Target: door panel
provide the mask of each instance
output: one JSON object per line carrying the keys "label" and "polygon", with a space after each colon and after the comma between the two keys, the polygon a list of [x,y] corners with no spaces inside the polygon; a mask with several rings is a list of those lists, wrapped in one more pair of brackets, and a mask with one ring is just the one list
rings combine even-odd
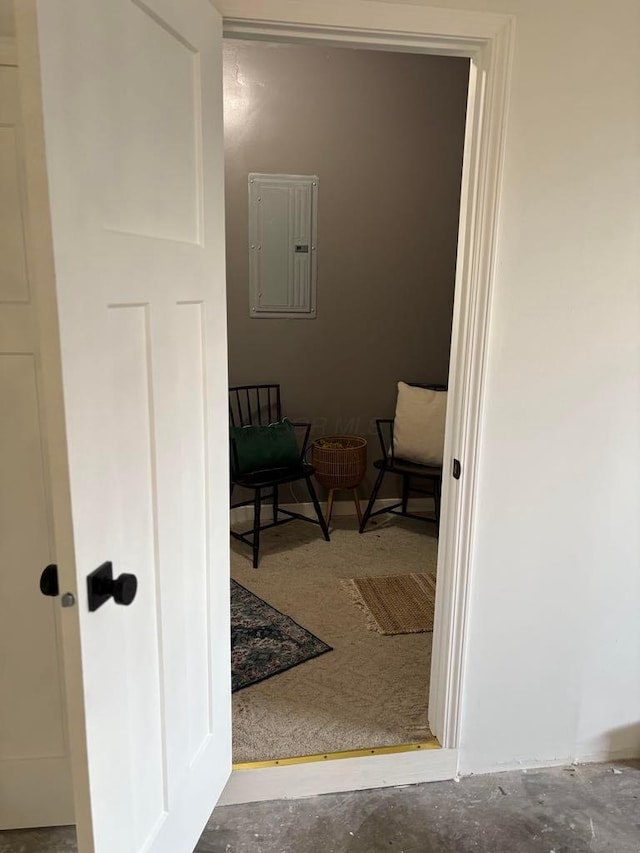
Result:
{"label": "door panel", "polygon": [[[231,759],[226,369],[221,51],[221,19],[207,0],[49,0],[35,1],[59,334],[70,513],[60,506],[56,517],[62,590],[73,591],[78,606],[63,611],[69,701],[77,721],[84,710],[86,737],[74,730],[78,756],[86,746],[86,764],[74,764],[81,852],[176,853],[191,851],[230,772]],[[93,613],[88,610],[86,575],[105,561],[113,562],[114,575],[134,573],[139,593],[129,607],[117,606],[112,599]],[[79,635],[81,674],[71,670]],[[34,37],[25,19],[21,46]],[[66,489],[58,488],[56,500],[62,503]],[[70,514],[71,532],[63,521]]]}
{"label": "door panel", "polygon": [[16,98],[16,78],[14,69],[3,67],[0,85],[0,109],[2,116],[0,127],[0,196],[2,203],[0,210],[0,258],[2,258],[2,274],[0,278],[0,298],[4,303],[29,302],[29,297],[26,266],[26,249],[23,228],[18,153],[18,144],[16,116],[12,115]]}
{"label": "door panel", "polygon": [[38,372],[39,353],[27,269],[27,250],[17,68],[0,65],[0,569],[0,829],[73,822],[73,810],[61,680],[60,655],[56,608],[52,599],[41,596],[38,585],[40,572],[53,558],[42,436]]}

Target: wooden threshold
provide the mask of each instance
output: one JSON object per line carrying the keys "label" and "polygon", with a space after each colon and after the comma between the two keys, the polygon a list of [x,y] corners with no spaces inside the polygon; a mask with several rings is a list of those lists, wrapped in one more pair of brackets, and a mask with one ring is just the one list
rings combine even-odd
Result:
{"label": "wooden threshold", "polygon": [[386,755],[405,752],[424,750],[442,749],[436,737],[425,741],[380,747],[367,748],[289,757],[285,757],[277,759],[234,763],[232,767],[233,771],[288,766],[306,763],[328,761],[340,759],[365,757],[375,755]]}

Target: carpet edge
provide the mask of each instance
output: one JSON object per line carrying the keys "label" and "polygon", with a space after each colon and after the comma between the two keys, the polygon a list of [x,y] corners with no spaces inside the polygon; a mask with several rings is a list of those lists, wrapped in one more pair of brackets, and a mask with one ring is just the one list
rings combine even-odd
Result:
{"label": "carpet edge", "polygon": [[381,634],[383,636],[387,636],[382,627],[375,618],[375,617],[362,598],[359,590],[354,582],[355,578],[338,578],[340,585],[345,591],[353,604],[357,606],[364,616],[366,626],[368,630]]}
{"label": "carpet edge", "polygon": [[[270,679],[276,676],[316,659],[326,653],[334,650],[334,647],[329,644],[313,632],[293,619],[291,616],[275,607],[256,593],[234,578],[230,576],[230,588],[235,585],[254,598],[310,636],[324,647],[312,654],[303,661],[294,662],[278,670],[255,679],[236,687],[232,687],[231,694],[233,695],[246,688]],[[232,675],[233,681],[233,646],[231,646],[230,652]]]}

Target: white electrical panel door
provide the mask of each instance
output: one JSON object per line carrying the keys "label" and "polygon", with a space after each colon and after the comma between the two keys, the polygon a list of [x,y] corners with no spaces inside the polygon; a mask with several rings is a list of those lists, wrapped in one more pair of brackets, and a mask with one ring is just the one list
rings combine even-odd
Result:
{"label": "white electrical panel door", "polygon": [[317,206],[318,176],[258,174],[249,174],[249,242],[250,316],[254,318],[292,318],[311,319],[316,317],[317,235]]}

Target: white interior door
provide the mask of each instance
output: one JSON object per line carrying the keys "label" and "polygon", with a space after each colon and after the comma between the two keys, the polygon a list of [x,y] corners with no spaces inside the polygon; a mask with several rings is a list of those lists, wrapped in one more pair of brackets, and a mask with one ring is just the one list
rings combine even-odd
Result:
{"label": "white interior door", "polygon": [[[44,349],[47,433],[51,462],[56,551],[62,593],[72,593],[76,604],[60,609],[80,853],[180,853],[192,850],[231,768],[226,377],[226,324],[224,276],[221,18],[206,0],[22,0],[16,4],[18,51],[27,138],[30,211],[38,245],[38,316]],[[111,560],[114,574],[135,574],[139,591],[129,607],[110,600],[90,613],[86,575]],[[46,265],[51,247],[55,280]]]}
{"label": "white interior door", "polygon": [[73,804],[62,692],[57,610],[52,599],[41,596],[38,585],[39,573],[53,558],[48,489],[41,428],[39,382],[39,352],[27,250],[28,237],[25,227],[25,195],[17,68],[0,65],[0,829],[73,822]]}

